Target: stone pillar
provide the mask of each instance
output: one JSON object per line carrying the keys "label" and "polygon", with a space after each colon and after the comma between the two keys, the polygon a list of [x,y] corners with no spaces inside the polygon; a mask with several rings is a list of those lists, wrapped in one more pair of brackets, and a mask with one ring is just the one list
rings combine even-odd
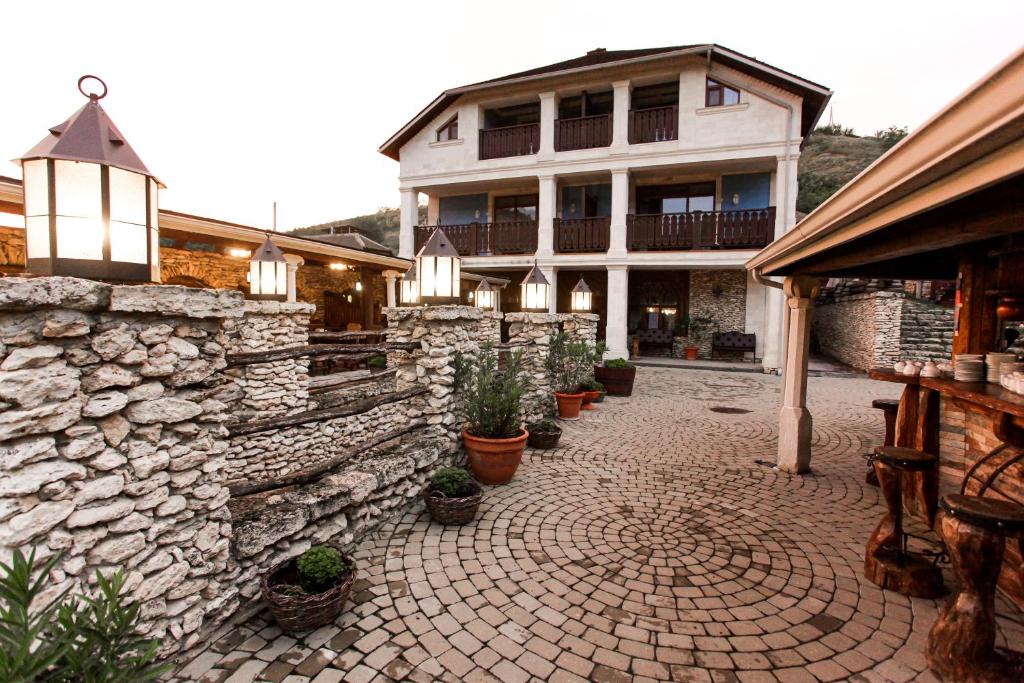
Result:
{"label": "stone pillar", "polygon": [[783,285],[789,310],[784,377],[778,441],[778,468],[789,473],[801,474],[810,471],[812,427],[812,417],[806,405],[812,305],[819,292],[819,283],[815,278],[787,277]]}
{"label": "stone pillar", "polygon": [[418,191],[414,188],[406,188],[401,190],[400,216],[400,232],[399,257],[409,259],[413,258],[415,251],[415,240],[414,227],[418,222]]}
{"label": "stone pillar", "polygon": [[628,152],[628,114],[630,102],[630,84],[628,80],[613,82],[613,133],[611,149],[612,154],[619,154]]}
{"label": "stone pillar", "polygon": [[597,342],[597,337],[598,325],[600,318],[597,314],[589,313],[564,313],[559,315],[559,319],[563,330],[572,340],[585,341],[590,345],[595,346]]}
{"label": "stone pillar", "polygon": [[610,238],[608,254],[608,258],[625,258],[627,254],[626,234],[627,230],[627,218],[629,199],[629,171],[625,169],[616,169],[612,171]]}
{"label": "stone pillar", "polygon": [[509,342],[512,346],[522,348],[524,352],[525,368],[533,380],[533,385],[523,399],[524,422],[528,423],[552,414],[554,410],[553,390],[545,365],[551,336],[559,330],[559,316],[547,313],[534,313],[516,312],[505,314],[505,321],[510,323]]}
{"label": "stone pillar", "polygon": [[396,283],[402,274],[393,270],[387,270],[382,272],[386,282],[386,302],[388,307],[393,307],[397,306]]}
{"label": "stone pillar", "polygon": [[292,254],[285,254],[287,274],[287,302],[295,303],[297,299],[296,274],[299,266],[304,265],[304,259],[300,256]]}
{"label": "stone pillar", "polygon": [[608,347],[608,358],[629,358],[629,352],[627,337],[628,278],[628,267],[624,265],[607,265],[607,316],[606,343]]}
{"label": "stone pillar", "polygon": [[553,91],[539,93],[540,105],[540,136],[537,160],[549,160],[553,158],[555,153],[554,140],[554,129],[557,116],[557,102],[556,95]]}
{"label": "stone pillar", "polygon": [[538,240],[536,252],[536,257],[540,259],[551,258],[554,252],[554,219],[556,214],[557,200],[557,178],[552,175],[543,175],[538,177],[539,196],[538,201]]}

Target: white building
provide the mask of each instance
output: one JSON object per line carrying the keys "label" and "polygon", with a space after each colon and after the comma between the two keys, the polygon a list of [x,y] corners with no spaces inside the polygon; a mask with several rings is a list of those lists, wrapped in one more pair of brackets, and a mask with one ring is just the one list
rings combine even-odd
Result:
{"label": "white building", "polygon": [[[401,216],[400,256],[410,258],[438,224],[465,257],[465,267],[518,281],[536,261],[551,283],[551,312],[568,309],[568,293],[582,274],[595,293],[595,308],[612,355],[626,357],[632,336],[640,339],[644,354],[671,346],[673,337],[685,336],[687,316],[713,318],[716,330],[756,333],[757,354],[766,368],[779,368],[783,294],[750,279],[742,265],[762,247],[794,227],[798,162],[802,140],[813,128],[832,93],[827,88],[722,47],[707,45],[618,51],[594,50],[579,58],[443,92],[379,148],[382,153],[400,162]],[[502,310],[518,310],[518,287],[502,291]],[[426,225],[418,225],[418,205],[425,194],[428,209]]]}

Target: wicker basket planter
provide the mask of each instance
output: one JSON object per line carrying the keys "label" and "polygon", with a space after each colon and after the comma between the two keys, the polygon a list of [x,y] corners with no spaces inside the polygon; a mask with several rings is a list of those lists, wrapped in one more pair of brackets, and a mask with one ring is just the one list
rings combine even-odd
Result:
{"label": "wicker basket planter", "polygon": [[467,497],[455,498],[448,498],[431,486],[427,487],[423,492],[423,496],[426,507],[433,521],[446,525],[464,525],[474,520],[482,498],[483,492],[479,485],[473,482],[475,493]]}
{"label": "wicker basket planter", "polygon": [[350,568],[337,585],[319,594],[303,594],[295,595],[279,592],[278,588],[283,585],[298,586],[298,581],[295,563],[296,558],[291,558],[276,565],[260,579],[262,596],[269,606],[281,630],[292,633],[313,629],[330,623],[340,614],[349,595],[357,573],[355,564],[349,556],[342,554],[344,561]]}
{"label": "wicker basket planter", "polygon": [[556,447],[562,434],[561,429],[546,432],[537,430],[537,431],[531,429],[528,439],[529,446],[536,449],[550,449]]}

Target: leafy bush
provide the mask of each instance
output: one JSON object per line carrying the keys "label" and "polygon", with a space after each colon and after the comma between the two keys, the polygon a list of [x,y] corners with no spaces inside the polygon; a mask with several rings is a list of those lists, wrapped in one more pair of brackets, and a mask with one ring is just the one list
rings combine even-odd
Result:
{"label": "leafy bush", "polygon": [[584,341],[571,341],[566,333],[560,332],[551,337],[545,367],[557,393],[577,393],[583,383],[593,378],[593,365],[598,359],[598,348],[592,347]]}
{"label": "leafy bush", "polygon": [[384,356],[374,356],[367,361],[367,366],[370,368],[387,368],[387,358]]}
{"label": "leafy bush", "polygon": [[612,369],[625,369],[634,367],[633,364],[622,358],[612,358],[604,361],[604,367]]}
{"label": "leafy bush", "polygon": [[707,334],[716,324],[714,320],[707,317],[696,316],[686,318],[685,322],[688,338],[694,341],[699,342],[707,338]]}
{"label": "leafy bush", "polygon": [[337,584],[339,579],[349,568],[337,549],[323,546],[314,546],[303,553],[296,562],[299,581],[303,589],[312,594],[324,592]]}
{"label": "leafy bush", "polygon": [[29,609],[46,588],[50,572],[61,558],[57,554],[41,567],[35,567],[35,550],[26,558],[20,550],[15,550],[11,564],[0,564],[0,680],[12,683],[26,683],[37,681],[48,683],[118,683],[155,681],[172,669],[172,665],[155,663],[160,641],[137,636],[139,604],[126,604],[125,575],[119,570],[109,580],[97,571],[97,597],[73,596],[66,590],[46,604]]}
{"label": "leafy bush", "polygon": [[448,498],[464,498],[474,494],[476,489],[468,472],[464,469],[452,467],[446,467],[438,470],[431,478],[432,489],[441,493]]}
{"label": "leafy bush", "polygon": [[529,375],[524,371],[524,357],[522,349],[506,354],[500,364],[497,352],[493,350],[493,344],[483,344],[479,354],[475,356],[460,354],[456,356],[454,384],[462,399],[461,411],[468,423],[468,431],[475,436],[486,438],[511,438],[519,435],[521,431],[521,400],[531,383]]}
{"label": "leafy bush", "polygon": [[908,127],[889,126],[887,129],[876,131],[875,138],[882,142],[886,151],[908,135]]}
{"label": "leafy bush", "polygon": [[854,129],[850,127],[845,127],[840,124],[827,124],[816,127],[813,132],[819,134],[831,136],[835,136],[856,137]]}
{"label": "leafy bush", "polygon": [[530,423],[526,428],[532,433],[541,433],[545,434],[554,433],[561,433],[562,429],[551,417],[546,417],[541,420],[536,422]]}

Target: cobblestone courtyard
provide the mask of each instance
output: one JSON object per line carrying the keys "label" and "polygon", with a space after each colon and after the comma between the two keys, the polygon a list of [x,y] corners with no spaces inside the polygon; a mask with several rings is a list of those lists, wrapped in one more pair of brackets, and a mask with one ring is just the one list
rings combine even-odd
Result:
{"label": "cobblestone courtyard", "polygon": [[[360,575],[352,602],[337,623],[296,638],[282,634],[267,613],[221,632],[182,663],[175,680],[305,682],[412,680],[421,681],[730,681],[935,680],[925,669],[924,642],[939,603],[882,591],[860,578],[864,543],[882,513],[877,490],[863,484],[863,453],[882,439],[882,416],[869,407],[872,398],[897,396],[898,387],[862,379],[812,377],[809,402],[815,419],[813,475],[785,476],[758,461],[774,461],[779,379],[755,374],[640,368],[632,399],[609,399],[578,423],[566,425],[560,449],[528,452],[512,484],[488,489],[477,523],[460,529],[431,525],[421,504],[362,544],[356,554]],[[1024,642],[1021,626],[1001,618],[1000,644]],[[1021,621],[1004,603],[996,611]]]}

